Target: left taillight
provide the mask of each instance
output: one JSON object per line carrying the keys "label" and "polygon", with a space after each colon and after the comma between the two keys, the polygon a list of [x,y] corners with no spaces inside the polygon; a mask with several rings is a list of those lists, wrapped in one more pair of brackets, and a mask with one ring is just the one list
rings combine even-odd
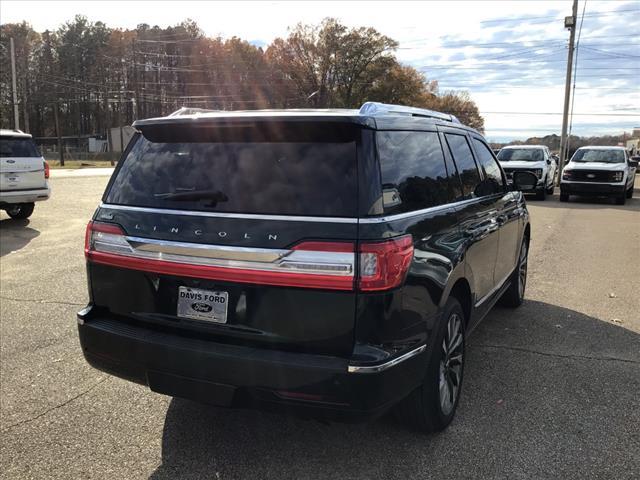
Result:
{"label": "left taillight", "polygon": [[47,161],[45,160],[44,162],[43,160],[44,174],[45,179],[49,179],[50,175],[50,167]]}
{"label": "left taillight", "polygon": [[122,253],[130,250],[130,246],[125,237],[125,233],[120,227],[116,225],[91,221],[87,224],[85,236],[85,256],[89,257],[92,251],[98,251],[106,253]]}

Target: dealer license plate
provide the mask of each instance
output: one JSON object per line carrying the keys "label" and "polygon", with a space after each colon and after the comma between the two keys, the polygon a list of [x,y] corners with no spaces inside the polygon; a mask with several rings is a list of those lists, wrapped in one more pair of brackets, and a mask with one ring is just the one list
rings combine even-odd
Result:
{"label": "dealer license plate", "polygon": [[183,287],[179,287],[177,307],[177,315],[180,317],[209,321],[217,323],[227,323],[228,292],[220,291],[213,291]]}

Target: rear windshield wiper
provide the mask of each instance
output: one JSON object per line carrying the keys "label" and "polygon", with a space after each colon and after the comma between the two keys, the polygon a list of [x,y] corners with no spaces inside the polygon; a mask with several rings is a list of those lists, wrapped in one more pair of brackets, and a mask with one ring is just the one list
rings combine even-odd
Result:
{"label": "rear windshield wiper", "polygon": [[215,204],[219,202],[225,202],[229,200],[226,194],[218,190],[194,190],[192,191],[174,192],[170,192],[154,194],[155,197],[165,200],[180,201],[188,201],[209,200]]}

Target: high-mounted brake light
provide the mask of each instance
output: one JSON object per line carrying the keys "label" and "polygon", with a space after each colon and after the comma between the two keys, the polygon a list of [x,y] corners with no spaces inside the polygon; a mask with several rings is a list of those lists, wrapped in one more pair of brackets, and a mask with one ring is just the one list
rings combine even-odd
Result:
{"label": "high-mounted brake light", "polygon": [[359,247],[360,268],[358,285],[359,291],[380,291],[394,288],[398,286],[404,281],[413,257],[414,248],[411,234],[377,243],[361,243]]}
{"label": "high-mounted brake light", "polygon": [[44,171],[44,175],[45,179],[49,179],[50,175],[50,167],[47,161],[45,161],[47,160],[43,161]]}

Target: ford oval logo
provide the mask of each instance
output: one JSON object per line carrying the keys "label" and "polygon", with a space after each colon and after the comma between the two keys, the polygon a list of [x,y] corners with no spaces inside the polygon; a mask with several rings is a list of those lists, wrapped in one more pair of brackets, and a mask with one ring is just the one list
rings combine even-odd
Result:
{"label": "ford oval logo", "polygon": [[587,178],[595,178],[595,174],[587,174]]}
{"label": "ford oval logo", "polygon": [[15,160],[8,160],[5,162],[12,164],[16,163],[15,162]]}
{"label": "ford oval logo", "polygon": [[192,309],[198,312],[205,313],[211,312],[213,307],[210,305],[203,303],[196,302],[191,305]]}

